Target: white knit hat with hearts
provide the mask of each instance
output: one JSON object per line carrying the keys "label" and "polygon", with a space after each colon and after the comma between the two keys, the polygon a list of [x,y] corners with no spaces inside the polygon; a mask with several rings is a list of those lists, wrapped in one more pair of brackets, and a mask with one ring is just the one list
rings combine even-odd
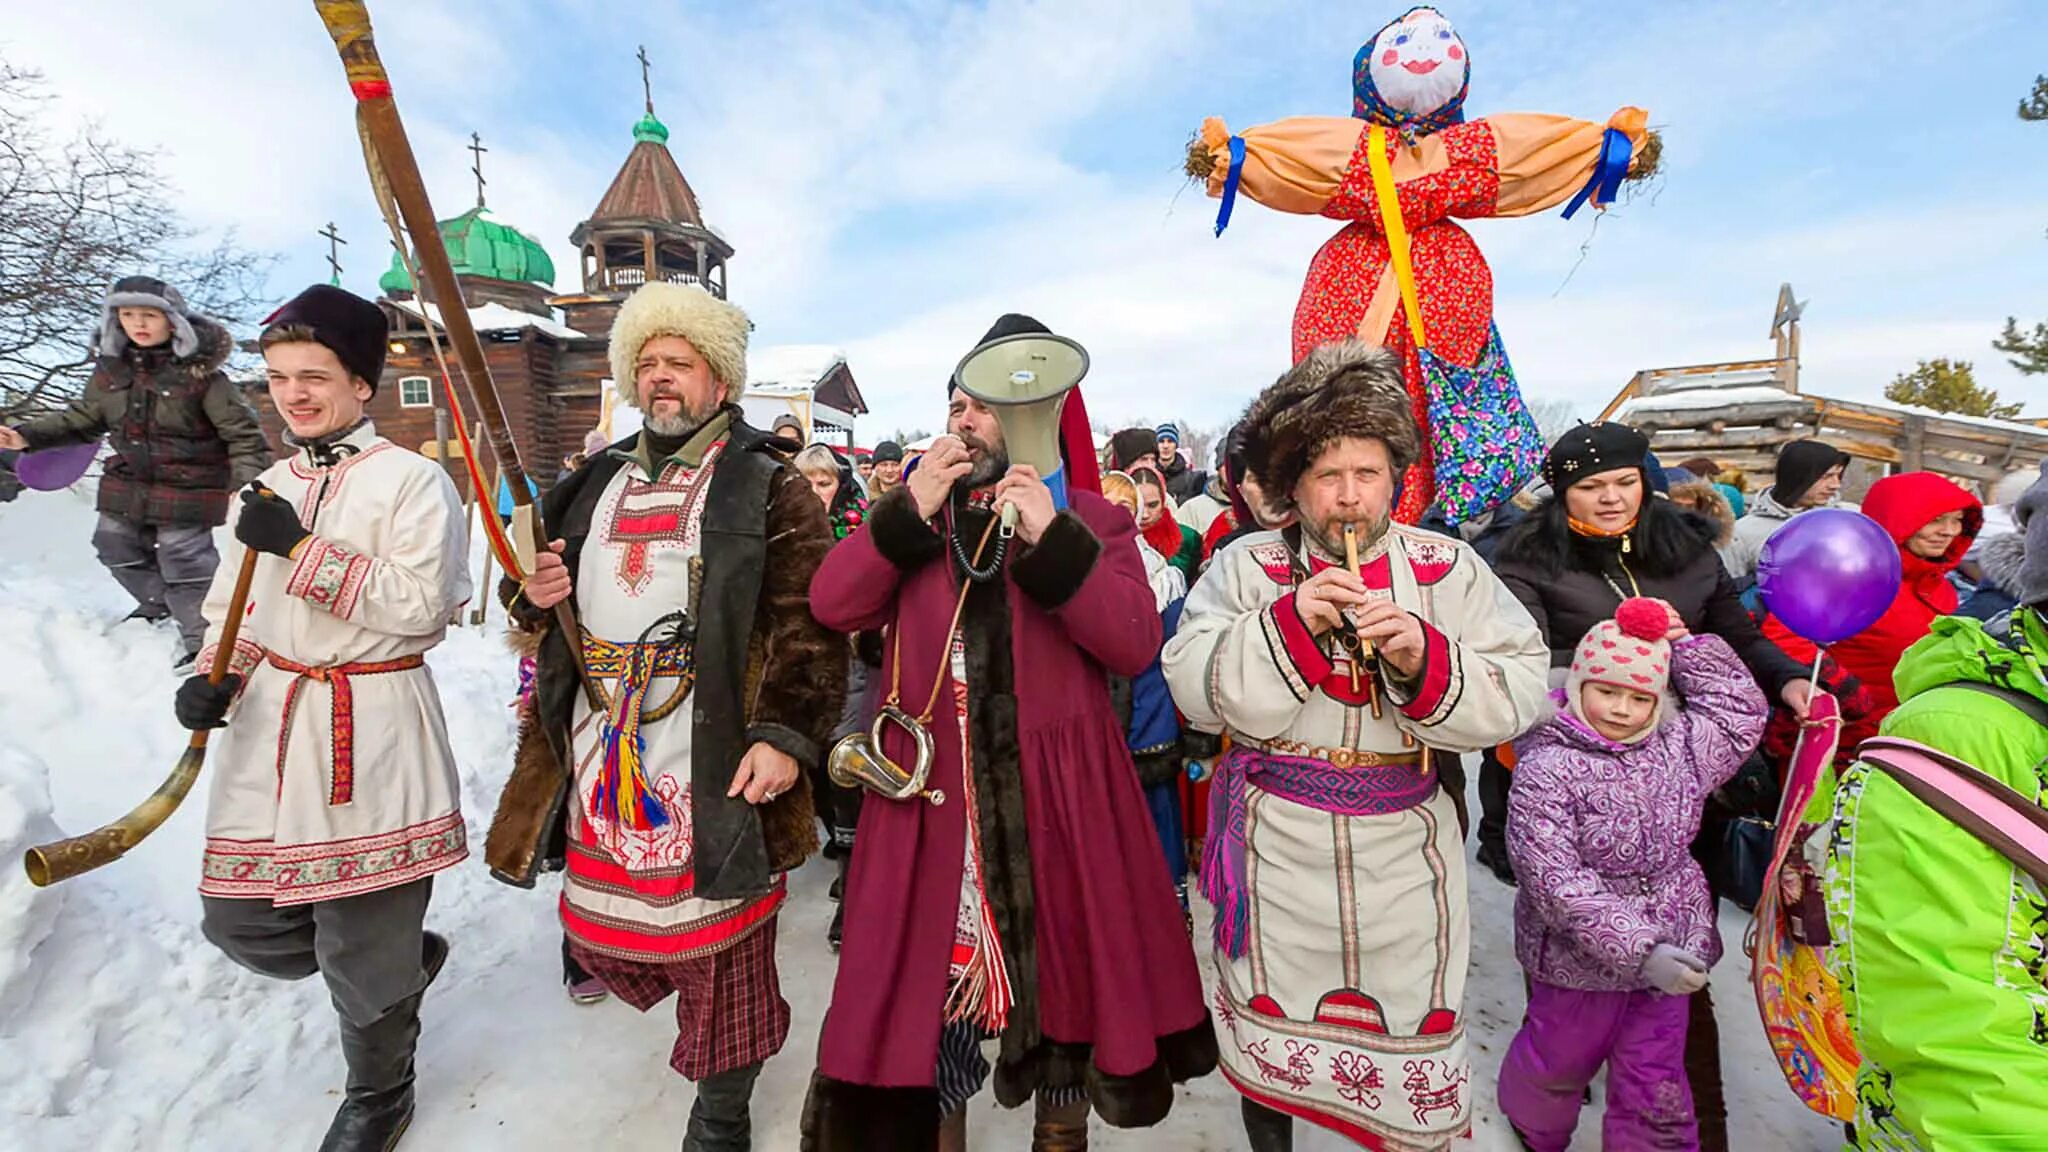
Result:
{"label": "white knit hat with hearts", "polygon": [[[1580,710],[1580,694],[1585,683],[1596,682],[1646,693],[1664,700],[1670,680],[1671,646],[1664,638],[1670,627],[1670,614],[1661,602],[1639,596],[1623,602],[1613,619],[1600,622],[1587,632],[1576,652],[1565,683],[1566,702],[1576,715]],[[1653,729],[1662,716],[1661,702],[1657,717],[1645,732]]]}

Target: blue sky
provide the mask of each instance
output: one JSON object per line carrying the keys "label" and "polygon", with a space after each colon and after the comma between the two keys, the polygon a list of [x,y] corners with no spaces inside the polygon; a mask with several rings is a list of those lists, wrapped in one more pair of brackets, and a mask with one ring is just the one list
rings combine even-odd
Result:
{"label": "blue sky", "polygon": [[[592,208],[626,151],[641,97],[634,47],[644,42],[655,62],[655,103],[711,222],[733,241],[732,295],[754,315],[757,342],[845,346],[882,432],[938,424],[949,368],[1000,311],[1029,310],[1095,353],[1088,400],[1097,418],[1224,422],[1286,365],[1288,321],[1307,259],[1337,226],[1243,205],[1222,240],[1209,235],[1215,205],[1178,174],[1185,139],[1211,113],[1239,128],[1293,114],[1343,114],[1354,50],[1405,4],[1075,0],[1036,3],[547,3],[388,1],[371,5],[402,108],[443,216],[469,204],[467,133],[484,134],[493,213],[541,238],[572,288],[568,230]],[[1812,2],[1723,4],[1447,3],[1475,62],[1468,114],[1528,110],[1603,119],[1622,103],[1644,105],[1667,141],[1662,186],[1606,215],[1479,222],[1473,228],[1497,276],[1497,318],[1526,392],[1597,408],[1639,368],[1762,356],[1776,287],[1788,279],[1806,299],[1805,387],[1845,398],[1870,397],[1921,356],[1974,358],[1981,378],[2044,414],[2048,403],[1988,346],[2008,314],[2048,320],[2048,123],[2020,123],[2013,106],[2048,64],[2048,18],[2021,0],[1896,4]],[[309,4],[268,0],[177,4],[73,0],[0,32],[0,52],[47,72],[66,116],[97,118],[125,141],[162,147],[188,216],[286,256],[272,285],[280,295],[326,274],[317,228],[333,218],[348,238],[346,285],[368,294],[388,258],[366,190],[339,65]]]}

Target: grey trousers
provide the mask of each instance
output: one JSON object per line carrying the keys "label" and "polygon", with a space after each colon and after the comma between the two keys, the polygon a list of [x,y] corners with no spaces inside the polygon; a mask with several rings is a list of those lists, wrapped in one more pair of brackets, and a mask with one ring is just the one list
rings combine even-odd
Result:
{"label": "grey trousers", "polygon": [[203,896],[202,934],[233,960],[258,973],[288,981],[322,974],[339,1015],[349,1024],[364,1028],[425,987],[428,979],[422,963],[424,918],[431,894],[431,876],[397,887],[343,899],[280,907],[259,899],[235,899]]}
{"label": "grey trousers", "polygon": [[102,512],[92,538],[99,560],[143,609],[167,609],[176,621],[187,650],[196,651],[203,645],[206,627],[201,608],[219,561],[211,528],[192,526],[149,526]]}

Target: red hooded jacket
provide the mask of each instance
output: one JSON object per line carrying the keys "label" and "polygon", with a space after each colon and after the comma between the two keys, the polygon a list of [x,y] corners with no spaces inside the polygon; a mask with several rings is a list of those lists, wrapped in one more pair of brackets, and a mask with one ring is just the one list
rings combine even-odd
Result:
{"label": "red hooded jacket", "polygon": [[[1892,675],[1903,652],[1930,632],[1933,619],[1956,612],[1959,596],[1948,580],[1983,526],[1982,504],[1961,487],[1933,473],[1921,472],[1886,477],[1872,486],[1862,506],[1863,513],[1877,522],[1900,547],[1904,578],[1892,605],[1872,627],[1830,647],[1830,654],[1867,689],[1873,708],[1868,718],[1844,731],[1844,747],[1873,734],[1884,718],[1899,705]],[[1928,560],[1910,553],[1904,543],[1933,520],[1957,510],[1964,513],[1963,530],[1940,560]],[[1765,634],[1796,660],[1811,663],[1815,648],[1772,617],[1766,620]]]}

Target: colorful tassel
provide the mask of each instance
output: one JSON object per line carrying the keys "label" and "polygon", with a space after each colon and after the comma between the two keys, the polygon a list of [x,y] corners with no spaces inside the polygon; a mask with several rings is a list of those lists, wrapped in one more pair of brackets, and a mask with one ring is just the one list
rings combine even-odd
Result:
{"label": "colorful tassel", "polygon": [[646,741],[640,727],[640,698],[643,687],[630,678],[621,681],[618,695],[602,729],[603,754],[598,782],[594,792],[594,805],[600,818],[626,828],[644,830],[666,826],[670,819],[665,809],[649,787],[641,766]]}

